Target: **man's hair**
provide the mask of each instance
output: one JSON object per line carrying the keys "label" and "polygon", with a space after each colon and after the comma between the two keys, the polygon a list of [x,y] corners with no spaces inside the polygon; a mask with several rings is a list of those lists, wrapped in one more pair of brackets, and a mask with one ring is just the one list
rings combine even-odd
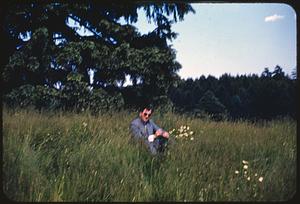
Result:
{"label": "man's hair", "polygon": [[143,112],[145,110],[143,109],[151,110],[153,114],[154,110],[154,107],[153,109],[152,105],[145,105],[140,107],[140,112]]}

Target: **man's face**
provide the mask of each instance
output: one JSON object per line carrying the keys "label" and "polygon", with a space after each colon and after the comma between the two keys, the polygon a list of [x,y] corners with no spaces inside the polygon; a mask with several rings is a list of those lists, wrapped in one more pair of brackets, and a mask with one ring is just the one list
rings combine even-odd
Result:
{"label": "man's face", "polygon": [[146,122],[150,119],[152,112],[151,108],[150,110],[146,109],[145,109],[141,112],[140,113],[140,118],[145,122]]}

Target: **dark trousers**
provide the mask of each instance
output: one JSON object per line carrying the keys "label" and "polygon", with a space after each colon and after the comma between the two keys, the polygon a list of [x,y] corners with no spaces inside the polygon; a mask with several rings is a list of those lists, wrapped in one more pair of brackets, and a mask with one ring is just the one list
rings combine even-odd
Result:
{"label": "dark trousers", "polygon": [[164,152],[168,144],[168,139],[161,136],[160,136],[156,138],[155,137],[154,144],[155,142],[155,147],[157,151],[157,152],[161,153]]}

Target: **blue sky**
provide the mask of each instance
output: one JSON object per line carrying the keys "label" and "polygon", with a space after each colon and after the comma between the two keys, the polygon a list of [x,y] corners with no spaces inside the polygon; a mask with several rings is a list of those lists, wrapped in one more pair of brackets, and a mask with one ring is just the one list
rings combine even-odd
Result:
{"label": "blue sky", "polygon": [[[256,3],[217,3],[193,3],[192,5],[196,12],[187,14],[184,20],[173,25],[172,29],[179,34],[177,38],[170,43],[177,52],[177,60],[182,66],[181,70],[177,73],[183,78],[197,78],[203,75],[207,76],[210,75],[218,77],[225,73],[231,74],[232,76],[246,74],[261,74],[266,66],[273,72],[275,65],[280,65],[285,73],[290,74],[296,67],[296,14],[293,8],[286,4]],[[149,24],[144,15],[144,11],[139,11],[139,21],[135,25],[141,33],[146,33],[154,29],[155,24]]]}

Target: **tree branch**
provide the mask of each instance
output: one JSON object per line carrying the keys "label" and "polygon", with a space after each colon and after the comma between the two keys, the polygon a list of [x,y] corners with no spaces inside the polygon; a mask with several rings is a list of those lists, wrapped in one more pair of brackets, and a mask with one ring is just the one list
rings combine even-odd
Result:
{"label": "tree branch", "polygon": [[101,34],[100,34],[96,32],[91,28],[86,26],[87,25],[82,25],[80,20],[78,20],[75,16],[69,15],[68,16],[68,17],[77,22],[86,29],[93,33],[95,36],[102,37]]}

